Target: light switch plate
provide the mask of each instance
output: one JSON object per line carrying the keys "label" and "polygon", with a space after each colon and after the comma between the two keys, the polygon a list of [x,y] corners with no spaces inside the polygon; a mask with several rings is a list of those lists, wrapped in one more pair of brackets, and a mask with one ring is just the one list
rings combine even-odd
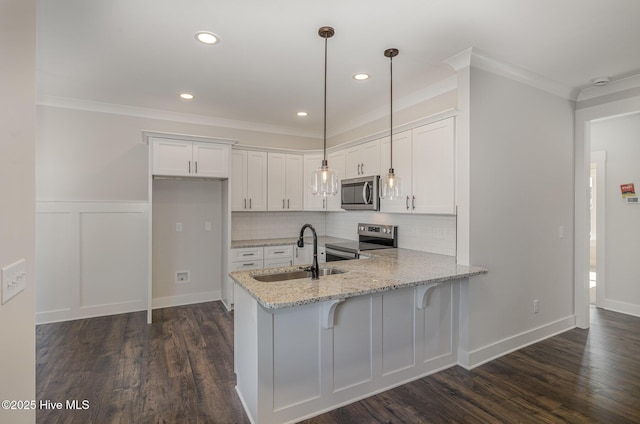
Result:
{"label": "light switch plate", "polygon": [[2,304],[4,304],[19,293],[24,290],[26,278],[26,259],[22,259],[1,269],[1,278]]}

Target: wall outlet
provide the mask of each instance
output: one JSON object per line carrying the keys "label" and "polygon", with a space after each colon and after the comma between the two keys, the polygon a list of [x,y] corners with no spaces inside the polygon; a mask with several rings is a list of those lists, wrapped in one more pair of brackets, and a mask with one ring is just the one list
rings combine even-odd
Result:
{"label": "wall outlet", "polygon": [[189,283],[190,281],[190,272],[189,270],[186,270],[182,271],[176,271],[176,275],[175,282],[177,284],[182,284]]}
{"label": "wall outlet", "polygon": [[181,222],[177,222],[179,223],[176,223],[176,232],[182,232],[183,226]]}
{"label": "wall outlet", "polygon": [[212,231],[212,225],[211,221],[205,221],[205,231]]}
{"label": "wall outlet", "polygon": [[1,282],[2,286],[1,290],[2,294],[2,304],[6,303],[12,298],[25,289],[26,281],[26,259],[22,259],[1,269]]}
{"label": "wall outlet", "polygon": [[535,314],[539,313],[539,301],[540,300],[536,299],[534,300],[533,301],[533,313]]}

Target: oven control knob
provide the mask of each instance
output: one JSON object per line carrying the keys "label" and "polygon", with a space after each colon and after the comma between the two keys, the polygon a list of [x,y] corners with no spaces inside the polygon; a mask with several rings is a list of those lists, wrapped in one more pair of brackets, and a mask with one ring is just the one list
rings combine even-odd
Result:
{"label": "oven control knob", "polygon": [[384,228],[383,229],[383,233],[385,233],[385,235],[388,231],[386,227]]}
{"label": "oven control knob", "polygon": [[360,226],[359,228],[362,232],[363,230],[364,232],[365,228],[364,226]]}

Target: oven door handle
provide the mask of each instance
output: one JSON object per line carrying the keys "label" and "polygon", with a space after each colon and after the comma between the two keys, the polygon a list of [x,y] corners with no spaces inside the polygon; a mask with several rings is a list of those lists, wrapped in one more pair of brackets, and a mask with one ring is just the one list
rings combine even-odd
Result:
{"label": "oven door handle", "polygon": [[364,182],[363,187],[362,193],[364,204],[366,205],[370,204],[369,192],[370,192],[369,186],[369,182]]}
{"label": "oven door handle", "polygon": [[359,258],[359,254],[357,253],[353,253],[336,250],[329,248],[325,247],[325,256],[333,256],[345,259],[346,260],[354,259],[358,259]]}

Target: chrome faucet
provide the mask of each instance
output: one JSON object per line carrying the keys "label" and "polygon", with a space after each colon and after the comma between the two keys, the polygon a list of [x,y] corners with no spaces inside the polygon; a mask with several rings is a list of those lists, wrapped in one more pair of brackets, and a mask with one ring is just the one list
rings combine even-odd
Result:
{"label": "chrome faucet", "polygon": [[313,237],[313,262],[311,266],[305,270],[310,270],[312,273],[312,280],[316,280],[319,279],[319,269],[317,257],[317,236],[316,232],[314,228],[311,224],[306,224],[301,228],[297,246],[301,248],[304,247],[304,242],[303,237],[305,229],[308,228],[312,231]]}

